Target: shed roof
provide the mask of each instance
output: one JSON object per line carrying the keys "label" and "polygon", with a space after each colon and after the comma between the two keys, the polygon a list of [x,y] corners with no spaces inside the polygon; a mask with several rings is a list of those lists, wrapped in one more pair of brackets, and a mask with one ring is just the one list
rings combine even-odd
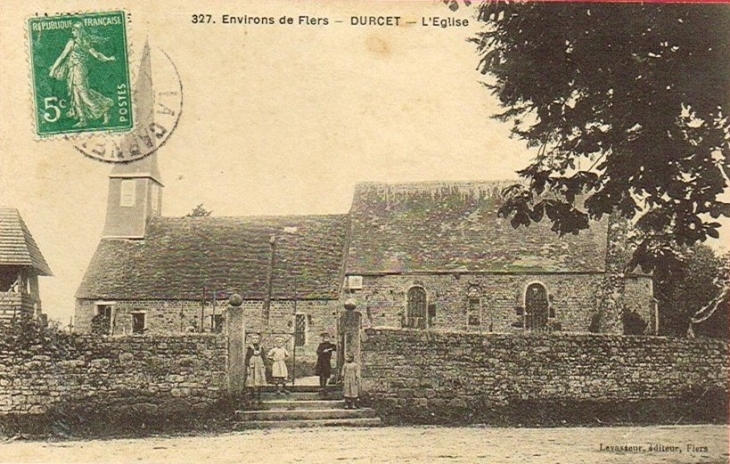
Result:
{"label": "shed roof", "polygon": [[18,266],[31,267],[40,275],[49,276],[53,275],[37,244],[23,220],[18,210],[14,208],[0,207],[0,266]]}
{"label": "shed roof", "polygon": [[321,216],[151,218],[144,240],[102,239],[75,296],[82,299],[201,299],[203,291],[224,290],[241,294],[244,299],[263,299],[266,293],[271,251],[270,239],[275,237],[272,294],[273,299],[292,299],[295,295],[301,299],[336,299],[341,286],[348,220],[347,215],[327,215]]}

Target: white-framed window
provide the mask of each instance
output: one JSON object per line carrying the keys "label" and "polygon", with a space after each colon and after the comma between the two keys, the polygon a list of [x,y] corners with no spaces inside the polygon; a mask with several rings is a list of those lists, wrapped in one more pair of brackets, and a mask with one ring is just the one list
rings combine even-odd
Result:
{"label": "white-framed window", "polygon": [[302,313],[296,313],[294,320],[294,347],[301,347],[306,345],[308,340],[308,319],[306,314]]}
{"label": "white-framed window", "polygon": [[347,288],[350,290],[361,290],[363,287],[363,277],[361,276],[352,275],[347,277]]}
{"label": "white-framed window", "polygon": [[103,335],[111,334],[111,330],[114,322],[114,302],[97,302],[95,305],[95,313],[92,319],[92,333]]}
{"label": "white-framed window", "polygon": [[136,179],[125,179],[121,181],[120,192],[120,206],[125,207],[134,207],[136,200]]}

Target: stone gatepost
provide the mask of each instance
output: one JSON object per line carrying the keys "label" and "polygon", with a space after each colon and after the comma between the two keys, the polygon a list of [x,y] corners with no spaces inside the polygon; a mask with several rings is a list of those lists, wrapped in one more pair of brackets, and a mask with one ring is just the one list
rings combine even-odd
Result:
{"label": "stone gatepost", "polygon": [[245,324],[243,315],[242,300],[241,296],[237,294],[232,294],[229,300],[225,315],[225,329],[227,338],[228,352],[228,362],[227,366],[228,380],[228,391],[231,396],[243,396],[245,389],[245,374],[246,372],[244,364],[245,360]]}
{"label": "stone gatepost", "polygon": [[353,354],[355,362],[360,366],[361,362],[361,322],[362,314],[355,310],[357,304],[351,299],[345,300],[344,310],[340,312],[339,320],[338,361],[338,370],[341,370],[346,358],[347,354]]}

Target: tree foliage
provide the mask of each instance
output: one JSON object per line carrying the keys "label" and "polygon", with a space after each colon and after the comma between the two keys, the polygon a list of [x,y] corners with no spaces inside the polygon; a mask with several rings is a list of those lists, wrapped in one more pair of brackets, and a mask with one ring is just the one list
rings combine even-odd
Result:
{"label": "tree foliage", "polygon": [[589,220],[614,212],[634,220],[640,233],[631,266],[640,265],[646,270],[680,263],[675,250],[719,235],[719,216],[730,217],[730,205],[718,199],[726,187],[730,168],[730,124],[727,116],[730,111],[730,5],[557,3],[488,1],[479,5],[478,18],[487,24],[484,32],[475,38],[481,58],[479,70],[489,77],[486,84],[505,110],[495,117],[511,123],[512,133],[539,150],[530,164],[519,172],[527,183],[512,187],[500,214],[510,217],[515,227],[548,218],[558,234],[576,233],[589,227]]}
{"label": "tree foliage", "polygon": [[730,255],[719,256],[707,245],[696,245],[682,250],[685,266],[677,271],[670,269],[657,269],[655,276],[655,292],[661,312],[660,317],[660,334],[683,336],[687,333],[691,320],[699,321],[694,331],[700,333],[727,338],[728,301],[727,297],[730,274]]}
{"label": "tree foliage", "polygon": [[186,217],[207,217],[211,215],[212,211],[207,210],[202,203],[196,206],[192,211],[185,216]]}

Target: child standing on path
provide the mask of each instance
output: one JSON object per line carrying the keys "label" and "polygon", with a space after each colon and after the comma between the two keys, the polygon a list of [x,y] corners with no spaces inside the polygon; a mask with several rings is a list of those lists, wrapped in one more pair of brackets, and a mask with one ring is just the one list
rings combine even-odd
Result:
{"label": "child standing on path", "polygon": [[350,409],[359,408],[358,402],[360,381],[359,366],[355,363],[353,354],[348,354],[346,361],[342,369],[343,385],[343,394],[345,402],[345,409]]}
{"label": "child standing on path", "polygon": [[245,357],[246,373],[246,377],[245,386],[249,389],[251,401],[261,403],[261,388],[266,385],[265,368],[263,357],[263,349],[260,342],[260,336],[257,334],[251,334],[251,343],[247,348]]}
{"label": "child standing on path", "polygon": [[288,371],[285,360],[290,356],[284,345],[283,338],[277,337],[275,341],[275,347],[270,350],[267,357],[272,361],[272,378],[273,382],[277,387],[277,394],[279,395],[283,392],[289,395],[289,391],[285,387],[286,381],[288,377]]}

